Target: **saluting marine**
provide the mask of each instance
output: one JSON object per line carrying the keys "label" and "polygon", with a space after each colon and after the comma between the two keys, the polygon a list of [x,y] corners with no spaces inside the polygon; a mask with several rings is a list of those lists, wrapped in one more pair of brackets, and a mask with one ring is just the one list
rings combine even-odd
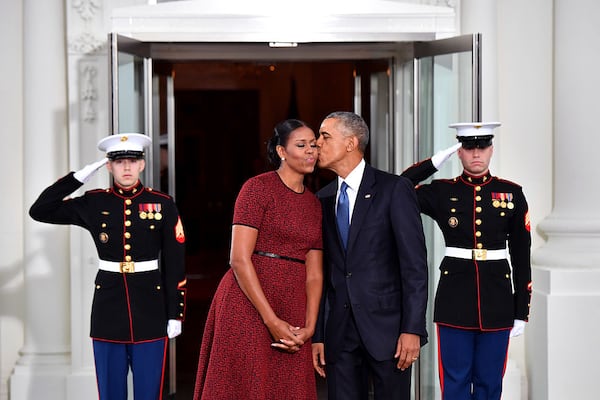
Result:
{"label": "saluting marine", "polygon": [[[92,236],[99,256],[99,269],[96,277],[91,316],[91,326],[98,387],[100,400],[127,399],[127,371],[132,368],[135,399],[162,399],[162,386],[167,340],[181,334],[185,305],[185,268],[184,264],[185,236],[182,223],[175,203],[170,196],[142,185],[138,177],[145,167],[144,150],[152,142],[148,136],[140,134],[120,134],[106,137],[98,143],[98,148],[106,153],[106,158],[66,175],[44,190],[30,209],[31,217],[40,222],[77,225],[88,230]],[[112,175],[114,182],[112,188],[91,190],[77,198],[65,198],[85,183],[104,164]]]}
{"label": "saluting marine", "polygon": [[416,187],[421,212],[435,220],[442,232],[446,244],[445,255],[440,266],[440,277],[435,299],[434,320],[438,328],[440,381],[443,400],[468,399],[500,399],[509,338],[522,334],[529,315],[531,287],[530,248],[531,242],[528,206],[521,185],[490,175],[489,164],[493,152],[492,131],[499,123],[456,123],[449,126],[457,129],[458,144],[406,169],[402,175],[412,180],[415,185],[435,173],[443,162],[457,150],[463,166],[463,174],[452,179],[441,179]]}

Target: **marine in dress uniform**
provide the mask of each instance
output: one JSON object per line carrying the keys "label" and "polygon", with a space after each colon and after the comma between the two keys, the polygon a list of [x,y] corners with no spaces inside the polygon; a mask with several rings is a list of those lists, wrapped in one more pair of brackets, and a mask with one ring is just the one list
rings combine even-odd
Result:
{"label": "marine in dress uniform", "polygon": [[416,187],[421,211],[435,220],[442,232],[446,246],[445,255],[440,266],[440,278],[435,298],[434,319],[438,329],[440,382],[443,400],[472,399],[484,400],[500,399],[509,338],[522,333],[529,314],[531,286],[530,249],[531,242],[528,206],[521,187],[517,184],[491,175],[488,168],[493,149],[492,145],[493,131],[500,123],[460,123],[449,126],[457,129],[457,145],[407,169],[403,174],[417,184],[435,173],[442,162],[458,149],[464,169],[462,174],[452,179],[441,179]]}
{"label": "marine in dress uniform", "polygon": [[[168,195],[144,186],[139,180],[139,174],[144,168],[144,149],[152,142],[148,136],[140,134],[120,134],[103,138],[98,145],[99,149],[106,152],[106,158],[63,177],[43,191],[30,210],[31,217],[40,222],[77,225],[89,231],[94,241],[99,257],[99,268],[95,281],[95,289],[91,315],[91,336],[93,341],[99,396],[101,400],[127,399],[127,375],[130,367],[133,374],[134,396],[136,400],[154,400],[162,398],[162,388],[167,340],[181,333],[181,322],[184,318],[186,280],[184,262],[185,235],[180,217],[173,199]],[[79,197],[67,198],[105,164],[112,173],[115,182],[111,188],[91,190]]]}

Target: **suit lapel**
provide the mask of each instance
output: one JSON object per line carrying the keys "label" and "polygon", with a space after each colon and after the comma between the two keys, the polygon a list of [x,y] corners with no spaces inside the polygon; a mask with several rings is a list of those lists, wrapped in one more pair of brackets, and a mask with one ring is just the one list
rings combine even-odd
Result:
{"label": "suit lapel", "polygon": [[327,234],[331,237],[331,240],[337,242],[338,251],[343,255],[345,254],[337,225],[336,214],[337,181],[336,179],[322,190],[322,194],[320,196],[323,207],[324,226],[330,227]]}
{"label": "suit lapel", "polygon": [[373,168],[367,164],[365,168],[357,196],[353,211],[349,233],[348,244],[348,252],[352,249],[358,235],[368,213],[368,211],[371,205],[376,192],[375,177]]}

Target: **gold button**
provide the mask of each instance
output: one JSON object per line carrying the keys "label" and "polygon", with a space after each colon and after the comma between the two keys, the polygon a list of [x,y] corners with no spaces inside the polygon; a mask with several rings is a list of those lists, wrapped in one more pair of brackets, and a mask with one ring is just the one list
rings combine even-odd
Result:
{"label": "gold button", "polygon": [[475,207],[477,208],[475,209],[477,213],[480,213],[482,210],[482,208],[478,206],[479,207]]}
{"label": "gold button", "polygon": [[455,207],[454,209],[453,207],[450,211],[453,213],[457,212],[456,211]]}
{"label": "gold button", "polygon": [[100,285],[96,285],[96,289],[100,289],[102,287]]}
{"label": "gold button", "polygon": [[133,259],[132,258],[130,255],[126,255],[128,256],[125,256],[125,260],[128,262],[129,262]]}
{"label": "gold button", "polygon": [[476,231],[475,236],[477,237],[481,237],[481,235],[482,235],[480,231]]}
{"label": "gold button", "polygon": [[479,192],[480,190],[481,192],[481,187],[480,186],[476,186],[475,189],[475,191]]}
{"label": "gold button", "polygon": [[157,284],[156,289],[160,290],[162,288],[160,287],[162,286],[158,285]]}
{"label": "gold button", "polygon": [[152,224],[150,227],[151,230],[154,230],[155,228],[154,224],[153,226]]}
{"label": "gold button", "polygon": [[505,212],[501,212],[500,214],[501,216],[505,216]]}
{"label": "gold button", "polygon": [[448,275],[449,273],[447,270],[443,272],[445,274],[443,275]]}
{"label": "gold button", "polygon": [[481,225],[482,221],[481,219],[476,219],[475,221],[476,225]]}
{"label": "gold button", "polygon": [[131,249],[131,245],[129,244],[125,244],[124,247],[125,250],[129,250]]}
{"label": "gold button", "polygon": [[182,303],[178,304],[182,307],[184,306],[184,303]]}
{"label": "gold button", "polygon": [[508,279],[510,277],[509,274],[507,274],[504,276]]}
{"label": "gold button", "polygon": [[124,237],[128,239],[131,237],[131,233],[129,232],[125,232]]}
{"label": "gold button", "polygon": [[482,243],[477,243],[476,247],[478,248],[476,249],[482,249],[483,247]]}
{"label": "gold button", "polygon": [[132,203],[133,202],[129,199],[126,199],[125,202],[126,205],[131,205]]}
{"label": "gold button", "polygon": [[481,195],[480,197],[479,195],[475,197],[476,202],[477,201],[481,201]]}
{"label": "gold button", "polygon": [[131,213],[132,213],[130,209],[127,209],[125,212],[126,215],[131,215]]}
{"label": "gold button", "polygon": [[125,226],[127,226],[127,227],[131,226],[131,222],[130,220],[126,220],[125,222]]}
{"label": "gold button", "polygon": [[107,224],[106,223],[102,223],[101,226],[102,228],[106,228],[107,226]]}
{"label": "gold button", "polygon": [[186,292],[182,291],[179,293],[183,296],[185,293]]}

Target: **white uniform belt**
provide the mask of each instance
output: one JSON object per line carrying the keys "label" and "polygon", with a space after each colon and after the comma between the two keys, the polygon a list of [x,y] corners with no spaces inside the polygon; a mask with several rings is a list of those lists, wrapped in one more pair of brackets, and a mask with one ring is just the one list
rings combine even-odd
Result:
{"label": "white uniform belt", "polygon": [[480,261],[493,260],[498,260],[507,259],[508,254],[506,249],[491,250],[481,249],[468,249],[453,247],[446,247],[445,252],[445,256],[464,259],[468,259]]}
{"label": "white uniform belt", "polygon": [[112,272],[127,273],[142,272],[154,270],[158,269],[158,260],[143,261],[137,262],[129,261],[131,262],[115,262],[111,261],[99,260],[99,269],[106,271]]}

